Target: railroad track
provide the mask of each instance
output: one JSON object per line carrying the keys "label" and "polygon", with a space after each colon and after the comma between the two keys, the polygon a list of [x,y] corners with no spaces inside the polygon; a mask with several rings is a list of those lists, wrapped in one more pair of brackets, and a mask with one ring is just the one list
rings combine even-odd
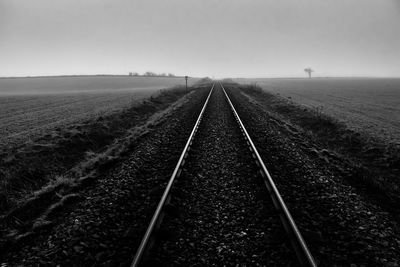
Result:
{"label": "railroad track", "polygon": [[[146,257],[150,249],[155,243],[155,235],[160,226],[169,207],[172,197],[173,186],[177,183],[177,179],[181,176],[185,165],[189,159],[189,152],[193,146],[195,138],[198,134],[202,120],[209,104],[212,95],[217,94],[214,98],[213,102],[214,108],[219,108],[223,112],[227,113],[227,106],[230,106],[231,114],[220,114],[222,123],[227,123],[228,120],[232,120],[232,114],[236,123],[236,131],[240,130],[242,143],[241,149],[246,148],[251,152],[240,152],[237,154],[249,154],[247,161],[253,161],[252,166],[246,167],[245,173],[256,173],[263,178],[263,182],[268,192],[274,208],[279,216],[281,222],[294,251],[297,261],[303,266],[317,266],[305,242],[292,217],[261,158],[244,125],[234,107],[223,85],[221,83],[212,86],[200,113],[174,170],[153,216],[145,233],[134,258],[131,266],[139,266]],[[248,207],[253,208],[257,203],[251,196],[238,201],[244,202],[249,201]],[[228,184],[234,190],[241,190],[241,182]],[[225,131],[224,125],[215,125],[216,130]],[[215,195],[212,191],[212,185],[205,189]],[[218,195],[222,185],[218,184],[219,189],[216,191]],[[225,104],[221,99],[225,96]],[[195,244],[190,243],[194,248]],[[218,89],[213,89],[216,87],[221,87]],[[216,139],[214,136],[210,140]],[[230,234],[225,233],[225,237]],[[243,231],[242,235],[247,234]],[[207,118],[210,118],[210,113]],[[221,184],[221,181],[216,182]],[[224,248],[217,248],[219,250]]]}

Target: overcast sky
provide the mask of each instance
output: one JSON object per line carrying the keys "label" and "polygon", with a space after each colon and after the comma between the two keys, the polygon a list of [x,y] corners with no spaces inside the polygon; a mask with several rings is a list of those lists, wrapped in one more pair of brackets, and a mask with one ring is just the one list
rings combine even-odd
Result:
{"label": "overcast sky", "polygon": [[143,72],[147,71],[170,72],[180,75],[226,77],[260,77],[305,76],[303,69],[309,66],[315,69],[315,76],[400,76],[400,0],[194,0],[21,0],[0,0],[0,76],[87,74],[125,74],[131,71]]}

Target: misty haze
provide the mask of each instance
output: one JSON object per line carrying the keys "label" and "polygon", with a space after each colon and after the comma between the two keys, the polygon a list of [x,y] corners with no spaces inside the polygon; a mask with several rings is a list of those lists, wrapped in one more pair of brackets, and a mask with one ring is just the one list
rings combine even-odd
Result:
{"label": "misty haze", "polygon": [[284,1],[262,0],[151,1],[137,0],[64,0],[56,1],[0,0],[0,266],[367,266],[400,266],[400,3],[396,0],[292,0]]}

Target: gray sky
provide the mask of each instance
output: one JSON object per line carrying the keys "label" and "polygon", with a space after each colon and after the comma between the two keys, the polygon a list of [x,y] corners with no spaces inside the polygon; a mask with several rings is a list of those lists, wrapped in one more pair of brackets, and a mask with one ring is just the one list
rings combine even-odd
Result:
{"label": "gray sky", "polygon": [[305,76],[303,69],[309,66],[316,70],[315,76],[400,76],[400,0],[202,0],[57,0],[0,0],[0,76],[84,74],[124,74],[130,71],[144,72],[149,70],[157,72],[169,72],[194,76],[244,77]]}

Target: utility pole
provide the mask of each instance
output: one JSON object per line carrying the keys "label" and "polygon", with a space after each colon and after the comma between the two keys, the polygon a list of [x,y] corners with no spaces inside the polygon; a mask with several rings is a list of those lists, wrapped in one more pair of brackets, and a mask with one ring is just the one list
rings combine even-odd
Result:
{"label": "utility pole", "polygon": [[186,76],[185,75],[186,87],[186,93],[188,93],[188,84],[187,86],[188,78],[190,77]]}

